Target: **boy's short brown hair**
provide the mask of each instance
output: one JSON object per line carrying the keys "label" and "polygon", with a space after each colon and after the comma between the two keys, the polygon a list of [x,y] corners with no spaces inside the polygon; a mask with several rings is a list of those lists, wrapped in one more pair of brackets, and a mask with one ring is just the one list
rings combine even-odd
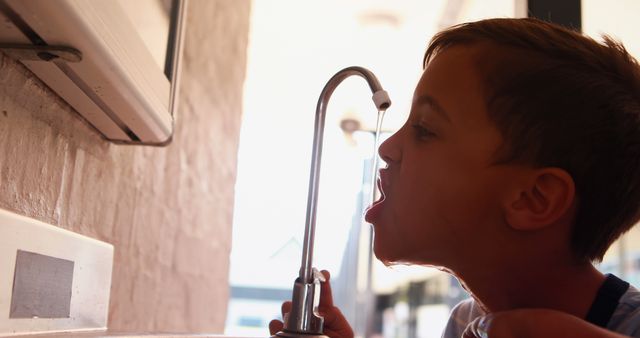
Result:
{"label": "boy's short brown hair", "polygon": [[492,19],[458,25],[437,34],[431,41],[425,55],[425,65],[439,52],[453,45],[483,44],[487,52],[477,60],[477,65],[487,84],[486,101],[490,116],[504,137],[505,143],[497,156],[500,162],[524,163],[538,167],[557,167],[566,170],[574,180],[577,193],[578,207],[572,232],[571,247],[577,258],[592,261],[600,261],[608,248],[617,238],[631,228],[640,218],[640,66],[619,42],[605,36],[602,44],[578,32],[536,19],[524,19]]}

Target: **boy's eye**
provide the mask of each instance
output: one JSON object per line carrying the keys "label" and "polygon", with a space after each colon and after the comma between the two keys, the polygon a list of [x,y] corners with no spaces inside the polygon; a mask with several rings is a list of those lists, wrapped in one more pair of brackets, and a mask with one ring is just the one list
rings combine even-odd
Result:
{"label": "boy's eye", "polygon": [[437,135],[430,130],[419,124],[413,124],[412,126],[415,132],[416,137],[420,139],[429,139]]}

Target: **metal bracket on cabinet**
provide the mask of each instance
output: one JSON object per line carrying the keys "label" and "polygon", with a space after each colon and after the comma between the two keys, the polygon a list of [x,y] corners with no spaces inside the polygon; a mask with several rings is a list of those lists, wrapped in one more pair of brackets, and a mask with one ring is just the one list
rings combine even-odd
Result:
{"label": "metal bracket on cabinet", "polygon": [[17,44],[4,44],[0,43],[0,50],[10,57],[17,60],[24,61],[34,61],[57,62],[65,62],[76,63],[82,61],[82,53],[76,49],[70,47],[58,46],[50,46],[46,45],[42,46],[37,45]]}

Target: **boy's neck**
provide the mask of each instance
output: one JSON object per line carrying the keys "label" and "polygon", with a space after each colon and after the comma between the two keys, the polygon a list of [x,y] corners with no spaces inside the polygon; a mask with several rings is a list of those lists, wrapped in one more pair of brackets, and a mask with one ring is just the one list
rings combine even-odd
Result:
{"label": "boy's neck", "polygon": [[593,302],[598,291],[606,277],[601,273],[590,263],[564,263],[559,260],[549,259],[536,262],[521,263],[511,266],[501,265],[500,268],[490,267],[486,270],[478,271],[474,268],[467,271],[460,271],[459,275],[467,288],[486,310],[494,312],[525,308],[542,308],[559,310],[576,316],[580,318],[585,318]]}

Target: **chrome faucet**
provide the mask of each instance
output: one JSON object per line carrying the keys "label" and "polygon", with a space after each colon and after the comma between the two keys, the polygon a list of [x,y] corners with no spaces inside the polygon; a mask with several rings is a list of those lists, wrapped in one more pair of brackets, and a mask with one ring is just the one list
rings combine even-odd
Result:
{"label": "chrome faucet", "polygon": [[326,337],[323,333],[324,319],[318,311],[320,296],[320,283],[324,281],[324,276],[314,268],[312,268],[312,264],[316,217],[320,167],[326,111],[329,99],[336,88],[344,79],[353,75],[361,76],[366,80],[373,94],[372,99],[378,111],[385,111],[391,104],[388,94],[381,86],[375,75],[365,68],[355,66],[343,69],[330,78],[320,94],[316,109],[312,157],[307,206],[306,222],[301,266],[298,277],[294,283],[292,298],[292,310],[284,317],[284,328],[274,336],[278,337],[295,338],[300,337],[315,338]]}

